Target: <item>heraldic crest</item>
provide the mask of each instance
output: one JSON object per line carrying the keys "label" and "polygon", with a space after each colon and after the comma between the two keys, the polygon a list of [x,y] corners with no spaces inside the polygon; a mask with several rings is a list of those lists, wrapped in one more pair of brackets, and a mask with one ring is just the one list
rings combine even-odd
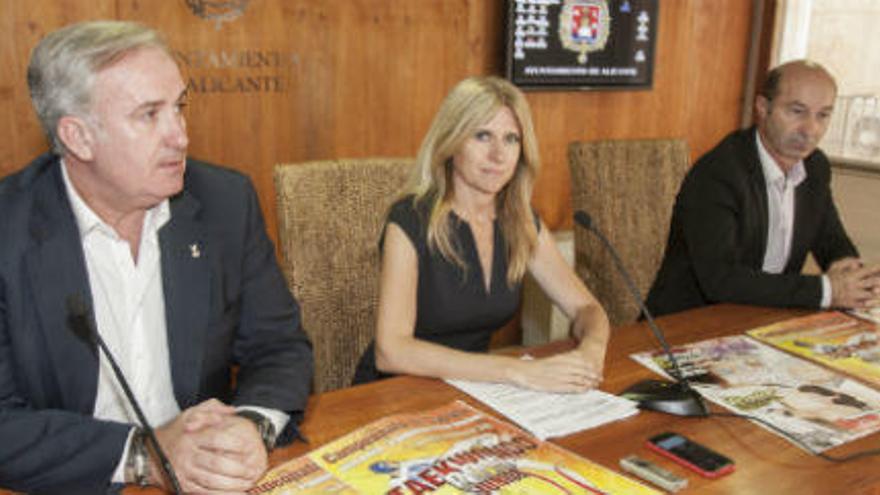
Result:
{"label": "heraldic crest", "polygon": [[610,12],[606,0],[565,0],[560,12],[559,33],[561,43],[564,48],[579,53],[577,60],[581,64],[587,64],[587,53],[604,49],[610,32]]}

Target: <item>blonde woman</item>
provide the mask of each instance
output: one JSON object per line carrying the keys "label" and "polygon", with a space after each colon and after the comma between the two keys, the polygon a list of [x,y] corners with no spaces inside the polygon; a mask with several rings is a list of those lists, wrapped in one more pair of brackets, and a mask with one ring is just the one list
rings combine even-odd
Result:
{"label": "blonde woman", "polygon": [[[599,385],[610,328],[605,311],[562,258],[550,233],[530,207],[531,191],[539,165],[537,146],[530,114],[524,95],[507,81],[494,77],[473,77],[458,83],[442,104],[421,147],[409,192],[390,209],[382,241],[382,262],[376,341],[363,356],[354,381],[359,384],[392,374],[408,374],[433,377],[509,383],[532,389],[561,392],[579,392]],[[528,360],[487,354],[491,333],[513,318],[519,304],[522,278],[528,270],[552,300],[573,320],[573,334],[580,342],[575,350],[543,359]]]}

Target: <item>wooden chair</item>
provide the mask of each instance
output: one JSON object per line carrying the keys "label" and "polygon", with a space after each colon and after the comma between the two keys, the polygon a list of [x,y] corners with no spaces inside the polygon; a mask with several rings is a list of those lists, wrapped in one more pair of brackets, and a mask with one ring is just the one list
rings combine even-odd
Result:
{"label": "wooden chair", "polygon": [[[633,276],[636,285],[645,298],[663,257],[675,197],[688,167],[688,151],[686,142],[678,139],[658,139],[654,140],[618,140],[570,143],[569,160],[572,185],[572,203],[575,211],[583,209],[592,217],[594,225],[601,229],[618,251],[625,266]],[[580,227],[575,227],[575,265],[578,273],[605,308],[613,326],[633,322],[640,313],[610,255],[594,234]]]}
{"label": "wooden chair", "polygon": [[283,257],[282,267],[290,287],[301,306],[304,329],[313,341],[315,361],[314,392],[319,393],[350,385],[358,359],[375,334],[375,312],[378,294],[379,254],[378,244],[387,209],[402,190],[413,166],[412,158],[382,159],[376,158],[309,162],[277,165],[274,171],[280,244]]}

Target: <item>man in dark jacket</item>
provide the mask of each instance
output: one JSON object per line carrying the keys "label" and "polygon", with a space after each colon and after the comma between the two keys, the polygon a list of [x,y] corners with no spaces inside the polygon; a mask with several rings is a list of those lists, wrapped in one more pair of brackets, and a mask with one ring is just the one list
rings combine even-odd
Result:
{"label": "man in dark jacket", "polygon": [[[876,303],[880,292],[880,267],[863,265],[840,220],[830,192],[831,171],[828,159],[817,147],[829,124],[837,92],[835,81],[823,67],[806,61],[793,61],[771,70],[756,101],[757,127],[733,132],[695,164],[684,179],[675,204],[665,256],[646,303],[656,316],[720,302],[786,307],[839,308],[863,308]],[[801,273],[808,253],[812,253],[824,274],[807,275]]]}
{"label": "man in dark jacket", "polygon": [[[287,288],[265,228],[254,188],[243,174],[186,159],[188,140],[183,113],[186,88],[170,51],[155,31],[131,22],[102,21],[76,24],[47,35],[33,51],[27,77],[35,109],[54,150],[0,183],[0,467],[0,487],[31,493],[100,493],[127,483],[169,485],[106,359],[89,340],[71,330],[93,325],[116,357],[186,492],[244,492],[263,474],[273,442],[290,442],[305,407],[312,375],[312,348],[300,325],[299,309]],[[231,367],[239,366],[232,389]]]}

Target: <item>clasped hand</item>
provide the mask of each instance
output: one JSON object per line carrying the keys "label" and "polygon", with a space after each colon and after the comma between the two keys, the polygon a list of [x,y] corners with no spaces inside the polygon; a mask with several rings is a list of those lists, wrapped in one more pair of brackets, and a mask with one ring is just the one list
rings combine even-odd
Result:
{"label": "clasped hand", "polygon": [[880,305],[880,265],[866,266],[857,258],[843,258],[832,263],[826,273],[829,278],[831,285],[832,297],[831,306],[836,308],[853,309],[865,309]]}
{"label": "clasped hand", "polygon": [[[214,399],[210,399],[186,410],[174,419],[156,430],[158,440],[174,468],[182,489],[187,493],[224,494],[229,493],[243,493],[258,481],[268,466],[267,453],[255,426],[251,421],[235,415],[235,409]],[[164,487],[169,487],[155,461],[151,467],[152,478]]]}

